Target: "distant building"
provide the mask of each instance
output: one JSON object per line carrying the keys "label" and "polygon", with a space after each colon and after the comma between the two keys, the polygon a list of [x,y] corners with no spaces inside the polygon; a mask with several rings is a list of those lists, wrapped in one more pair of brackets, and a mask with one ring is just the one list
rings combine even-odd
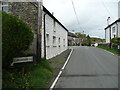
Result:
{"label": "distant building", "polygon": [[[61,53],[67,49],[68,47],[68,30],[53,16],[43,5],[42,18],[42,40],[41,44],[42,48],[41,46],[42,53],[41,54],[42,58],[44,58],[46,54],[46,58],[49,59]],[[37,40],[36,36],[37,38],[38,24],[38,5],[37,1],[35,2],[9,2],[9,3],[7,2],[3,2],[2,5],[2,11],[4,11],[11,14],[16,16],[20,19],[27,23],[32,29],[32,31],[34,34],[34,40],[31,46],[32,51],[35,53],[36,53],[36,48]]]}
{"label": "distant building", "polygon": [[80,46],[80,39],[76,36],[78,35],[74,35],[76,34],[72,32],[68,32],[68,46]]}

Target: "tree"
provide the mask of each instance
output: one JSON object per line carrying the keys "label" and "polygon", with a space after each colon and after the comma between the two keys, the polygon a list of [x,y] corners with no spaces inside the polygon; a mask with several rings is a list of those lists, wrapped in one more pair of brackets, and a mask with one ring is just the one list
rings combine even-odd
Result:
{"label": "tree", "polygon": [[87,37],[87,46],[91,46],[91,39],[89,35]]}

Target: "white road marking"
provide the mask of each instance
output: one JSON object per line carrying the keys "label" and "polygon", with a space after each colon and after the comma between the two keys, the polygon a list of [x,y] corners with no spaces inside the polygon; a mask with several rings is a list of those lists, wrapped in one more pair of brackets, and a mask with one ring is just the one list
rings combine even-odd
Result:
{"label": "white road marking", "polygon": [[71,55],[73,51],[73,49],[72,49],[65,63],[62,68],[62,70],[65,68],[68,62]]}
{"label": "white road marking", "polygon": [[66,66],[72,53],[73,51],[73,47],[65,63],[60,71],[58,75],[51,86],[49,90],[52,90],[56,84],[61,75],[63,71],[62,71]]}
{"label": "white road marking", "polygon": [[114,54],[113,53],[106,50],[103,50],[106,52],[113,55],[116,55]]}

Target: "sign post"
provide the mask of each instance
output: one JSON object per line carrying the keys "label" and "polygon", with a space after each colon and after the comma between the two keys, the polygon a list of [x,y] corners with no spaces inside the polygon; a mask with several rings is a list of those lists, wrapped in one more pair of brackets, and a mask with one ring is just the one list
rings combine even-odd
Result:
{"label": "sign post", "polygon": [[40,63],[41,53],[41,47],[42,39],[41,41],[42,35],[42,10],[43,6],[42,8],[43,1],[42,0],[38,0],[38,24],[37,37],[37,42],[36,55],[37,53],[36,58],[36,64]]}

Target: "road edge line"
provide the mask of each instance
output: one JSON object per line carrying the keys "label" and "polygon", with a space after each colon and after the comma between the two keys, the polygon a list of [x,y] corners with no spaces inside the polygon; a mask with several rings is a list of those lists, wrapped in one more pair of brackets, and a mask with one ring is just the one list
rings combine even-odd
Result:
{"label": "road edge line", "polygon": [[68,56],[66,61],[63,66],[59,72],[58,76],[56,78],[53,83],[49,89],[50,90],[52,90],[56,84],[63,71],[62,71],[66,66],[68,62],[71,55],[72,55],[73,49],[72,47],[70,54],[68,55],[70,56]]}
{"label": "road edge line", "polygon": [[104,51],[112,55],[117,56],[119,56],[109,51],[105,50]]}
{"label": "road edge line", "polygon": [[73,47],[65,63],[62,68],[63,71],[66,66],[69,60],[69,58],[70,58],[73,51]]}

